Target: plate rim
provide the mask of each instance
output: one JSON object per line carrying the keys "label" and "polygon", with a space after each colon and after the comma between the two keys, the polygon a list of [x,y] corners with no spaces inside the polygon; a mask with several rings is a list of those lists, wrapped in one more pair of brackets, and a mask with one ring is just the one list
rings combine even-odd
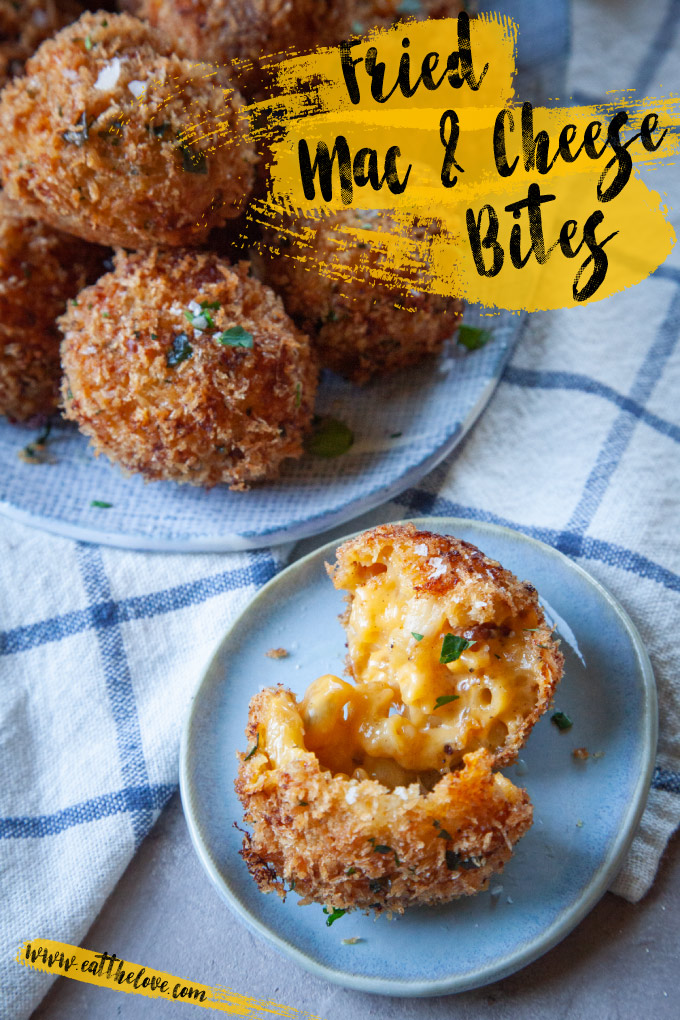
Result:
{"label": "plate rim", "polygon": [[579,564],[554,547],[506,526],[459,517],[427,516],[389,522],[396,524],[412,523],[421,528],[432,526],[479,528],[482,532],[505,535],[536,547],[574,571],[608,603],[629,635],[637,657],[644,698],[645,719],[641,737],[641,754],[645,763],[639,774],[622,823],[614,839],[611,851],[601,863],[580,895],[555,922],[532,939],[500,959],[464,976],[452,975],[434,980],[399,981],[395,979],[355,974],[321,963],[277,934],[244,907],[214,863],[201,837],[199,825],[193,814],[189,765],[191,734],[196,722],[196,711],[201,693],[210,681],[223,648],[245,614],[251,612],[256,603],[297,569],[335,550],[343,541],[362,533],[363,529],[325,543],[282,570],[261,588],[232,622],[211,654],[194,691],[181,734],[179,772],[181,802],[192,844],[210,881],[240,920],[309,972],[322,979],[352,990],[399,997],[426,997],[464,992],[498,981],[523,968],[553,948],[576,927],[604,895],[621,866],[634,837],[647,802],[656,758],[658,730],[658,705],[655,678],[649,655],[640,634],[628,613],[605,587]]}
{"label": "plate rim", "polygon": [[[179,553],[208,553],[252,551],[290,541],[300,541],[344,524],[392,499],[411,486],[416,484],[453,452],[475,424],[493,396],[512,354],[527,328],[529,314],[519,313],[516,332],[510,341],[506,342],[493,374],[486,382],[472,408],[453,434],[426,458],[403,474],[388,486],[373,488],[370,492],[335,511],[326,511],[271,531],[253,535],[227,531],[218,537],[173,539],[106,531],[84,524],[78,524],[44,517],[16,506],[6,500],[0,500],[0,516],[58,537],[132,551]],[[111,471],[120,470],[112,464]]]}

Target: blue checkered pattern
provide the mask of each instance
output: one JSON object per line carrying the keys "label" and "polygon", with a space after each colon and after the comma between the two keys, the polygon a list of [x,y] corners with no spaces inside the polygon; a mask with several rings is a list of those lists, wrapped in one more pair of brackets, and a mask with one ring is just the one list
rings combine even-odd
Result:
{"label": "blue checkered pattern", "polygon": [[[11,963],[21,939],[41,935],[78,943],[176,786],[179,732],[193,689],[210,651],[228,624],[285,561],[282,551],[212,555],[146,555],[71,543],[3,520],[0,530],[0,575],[3,595],[0,661],[3,695],[0,707],[0,873],[4,885],[0,943],[0,1016],[27,1017],[50,980]],[[680,258],[676,252],[651,278],[632,290],[586,308],[534,315],[487,411],[457,452],[420,484],[383,508],[382,516],[451,515],[503,524],[543,541],[581,562],[611,590],[633,617],[650,649],[659,685],[661,716],[659,754],[648,809],[616,890],[634,900],[651,884],[659,857],[680,816],[680,684],[675,676],[677,618],[680,605],[680,553],[678,539],[680,408]],[[578,102],[602,101],[608,89],[633,87],[652,96],[680,88],[680,0],[648,5],[622,1],[611,24],[611,4],[579,1],[574,8],[569,94]],[[654,170],[651,186],[668,193],[670,206],[680,212],[676,167]],[[615,65],[606,66],[604,40],[617,40]]]}

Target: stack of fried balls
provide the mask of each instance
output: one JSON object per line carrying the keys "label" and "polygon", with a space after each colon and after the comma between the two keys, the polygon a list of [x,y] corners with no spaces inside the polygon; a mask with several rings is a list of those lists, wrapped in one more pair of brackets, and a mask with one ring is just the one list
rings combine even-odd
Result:
{"label": "stack of fried balls", "polygon": [[[370,4],[329,0],[120,0],[121,11],[85,10],[74,0],[0,0],[0,412],[12,423],[42,424],[59,409],[117,466],[147,478],[240,489],[276,476],[285,459],[300,457],[313,419],[319,367],[331,368],[360,385],[437,352],[460,320],[461,302],[420,293],[413,309],[401,309],[395,288],[356,274],[341,287],[316,269],[338,229],[352,222],[352,210],[307,223],[305,258],[275,251],[254,263],[245,259],[244,213],[264,180],[257,163],[263,156],[251,138],[247,104],[266,92],[266,55],[333,45],[366,26]],[[399,15],[395,2],[378,0],[372,23],[387,23]]]}

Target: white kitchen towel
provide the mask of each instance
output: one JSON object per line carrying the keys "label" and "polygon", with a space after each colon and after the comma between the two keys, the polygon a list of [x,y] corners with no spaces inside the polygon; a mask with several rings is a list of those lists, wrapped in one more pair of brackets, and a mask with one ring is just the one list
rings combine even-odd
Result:
{"label": "white kitchen towel", "polygon": [[[283,565],[284,550],[220,555],[170,555],[129,553],[62,540],[2,519],[0,523],[0,883],[0,1015],[20,1019],[30,1015],[52,978],[17,965],[13,960],[23,939],[43,936],[78,944],[177,783],[179,730],[200,671],[220,635],[257,589]],[[613,889],[634,901],[651,885],[662,851],[680,816],[680,682],[675,668],[680,584],[678,509],[680,502],[680,256],[676,249],[666,264],[641,285],[586,308],[534,315],[490,404],[466,442],[437,471],[384,509],[385,519],[434,513],[501,522],[552,544],[577,560],[612,591],[638,625],[651,654],[659,688],[660,720],[659,754],[648,806],[632,850]],[[648,4],[625,0],[582,1],[573,6],[569,91],[579,103],[603,100],[608,89],[636,87],[643,96],[680,90],[680,2]],[[676,231],[680,229],[680,191],[676,167],[656,168],[649,182],[668,196]]]}

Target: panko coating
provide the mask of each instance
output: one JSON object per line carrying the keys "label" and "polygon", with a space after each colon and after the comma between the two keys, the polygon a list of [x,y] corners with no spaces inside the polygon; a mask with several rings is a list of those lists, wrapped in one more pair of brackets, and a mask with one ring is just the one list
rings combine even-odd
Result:
{"label": "panko coating", "polygon": [[93,281],[102,273],[105,250],[62,233],[25,216],[0,192],[0,412],[13,421],[26,421],[36,416],[50,415],[58,405],[61,371],[59,354],[60,336],[55,320],[64,311],[68,298],[74,298],[83,285]]}
{"label": "panko coating", "polygon": [[382,525],[342,544],[329,573],[336,587],[349,590],[349,604],[343,619],[347,634],[349,682],[328,674],[313,682],[299,701],[285,688],[265,689],[252,698],[246,732],[250,747],[241,754],[236,786],[250,831],[245,834],[242,855],[261,890],[283,892],[289,882],[306,902],[316,900],[338,909],[402,910],[409,905],[433,903],[479,892],[512,855],[513,846],[531,825],[532,811],[527,794],[492,769],[512,762],[536,719],[548,706],[562,670],[562,657],[538,602],[536,591],[469,543],[403,525]]}
{"label": "panko coating", "polygon": [[87,14],[44,44],[26,64],[26,75],[9,84],[0,95],[0,173],[7,194],[40,220],[89,240],[132,248],[201,243],[212,228],[239,214],[249,195],[254,175],[255,152],[245,135],[246,127],[241,101],[222,69],[176,57],[170,42],[154,29],[129,15]]}
{"label": "panko coating", "polygon": [[310,51],[323,46],[335,45],[349,34],[351,23],[351,5],[344,0],[126,0],[125,7],[167,33],[189,57],[230,66],[235,81],[248,94],[258,90],[267,76],[262,71],[262,58],[294,48],[295,52]]}
{"label": "panko coating", "polygon": [[[366,384],[370,379],[411,366],[440,350],[444,341],[453,334],[461,319],[463,304],[458,299],[430,294],[420,289],[415,275],[406,299],[396,283],[370,279],[368,267],[379,265],[379,253],[366,241],[348,240],[347,229],[395,231],[396,225],[387,213],[348,209],[320,219],[303,218],[284,222],[284,231],[279,236],[271,228],[265,229],[264,275],[267,282],[282,295],[287,311],[313,340],[323,365],[359,384]],[[417,241],[436,231],[434,227],[415,223],[410,236]],[[343,278],[320,274],[319,266],[328,265],[342,266]]]}
{"label": "panko coating", "polygon": [[512,856],[512,847],[531,825],[532,809],[525,791],[514,786],[507,778],[491,772],[491,756],[482,750],[466,757],[463,769],[445,774],[429,792],[416,781],[392,789],[373,779],[357,780],[323,770],[316,754],[306,749],[303,719],[292,693],[281,688],[264,690],[252,699],[246,733],[252,750],[242,754],[236,788],[245,809],[245,821],[252,831],[244,837],[242,856],[261,891],[285,895],[286,883],[307,903],[317,901],[342,910],[357,908],[401,913],[408,906],[438,903],[481,891]]}
{"label": "panko coating", "polygon": [[275,476],[283,459],[301,455],[303,435],[311,420],[317,377],[316,363],[307,339],[290,321],[278,296],[251,276],[247,262],[234,267],[213,253],[172,249],[132,254],[116,252],[114,271],[83,291],[58,322],[62,331],[63,397],[66,417],[76,421],[97,452],[102,452],[128,472],[139,472],[149,479],[164,479],[209,487],[224,482],[239,490],[254,481]]}
{"label": "panko coating", "polygon": [[0,89],[4,86],[8,80],[22,73],[25,62],[35,51],[42,42],[79,17],[83,9],[81,5],[71,0],[0,0]]}

